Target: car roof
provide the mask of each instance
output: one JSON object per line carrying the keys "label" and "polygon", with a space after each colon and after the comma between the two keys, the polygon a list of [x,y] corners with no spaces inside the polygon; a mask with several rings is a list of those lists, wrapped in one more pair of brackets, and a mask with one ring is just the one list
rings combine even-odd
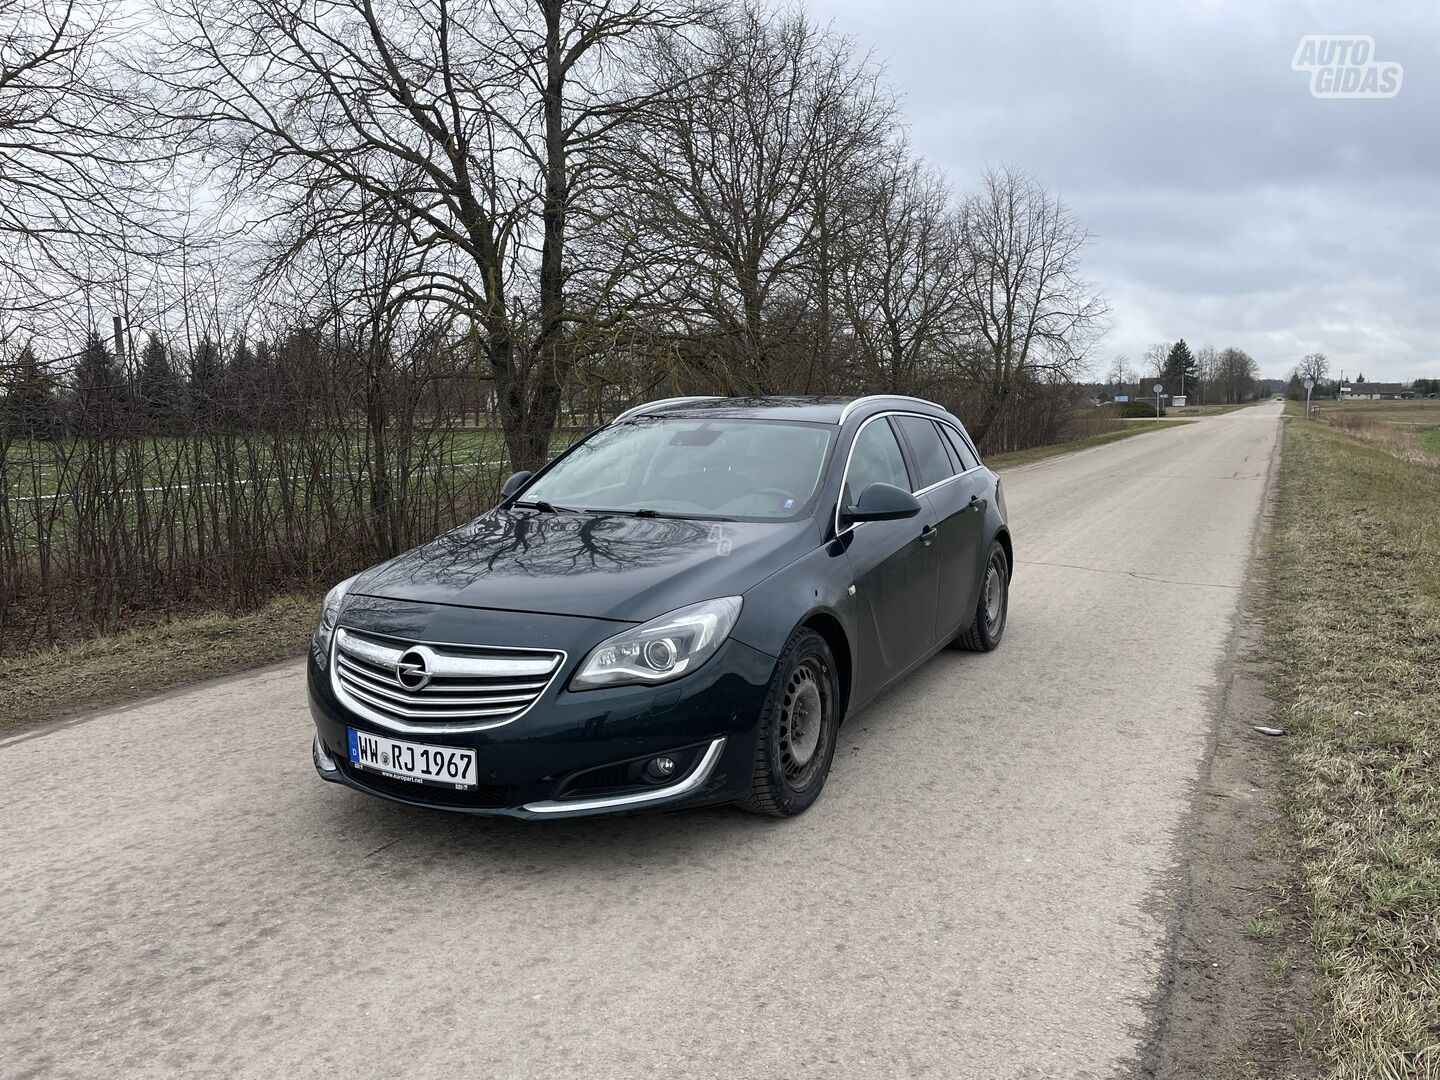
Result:
{"label": "car roof", "polygon": [[853,416],[867,416],[879,411],[907,409],[934,415],[948,415],[940,405],[918,398],[896,395],[874,395],[863,397],[833,396],[775,396],[691,397],[666,399],[634,407],[621,413],[612,423],[644,416],[729,419],[752,418],[805,421],[830,424],[842,424]]}

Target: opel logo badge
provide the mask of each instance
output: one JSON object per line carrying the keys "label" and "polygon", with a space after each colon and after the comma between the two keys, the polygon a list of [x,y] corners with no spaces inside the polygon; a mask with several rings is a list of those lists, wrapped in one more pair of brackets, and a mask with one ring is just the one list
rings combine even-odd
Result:
{"label": "opel logo badge", "polygon": [[429,669],[425,653],[417,649],[410,649],[403,653],[395,663],[395,676],[400,685],[410,691],[419,691],[429,685],[433,678],[433,674]]}

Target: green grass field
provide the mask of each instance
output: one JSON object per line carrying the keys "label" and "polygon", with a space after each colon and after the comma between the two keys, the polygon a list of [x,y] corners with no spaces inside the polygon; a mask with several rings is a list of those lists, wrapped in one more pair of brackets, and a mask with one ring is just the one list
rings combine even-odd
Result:
{"label": "green grass field", "polygon": [[[1305,910],[1322,986],[1313,1043],[1335,1080],[1440,1078],[1440,470],[1326,424],[1289,419],[1286,430],[1266,556],[1267,651],[1278,672],[1276,724],[1290,731],[1288,803],[1298,845],[1298,903]],[[1371,413],[1417,421],[1426,411],[1406,403],[1377,403]]]}
{"label": "green grass field", "polygon": [[[125,442],[126,483],[149,488],[174,482],[176,477],[200,474],[222,478],[227,471],[218,439],[202,445],[197,459],[195,447],[178,438],[148,437]],[[74,441],[15,440],[6,449],[4,468],[11,501],[55,494],[68,474],[80,466]],[[494,430],[469,428],[450,431],[415,444],[417,452],[430,448],[432,465],[443,467],[486,466],[502,469],[506,456],[503,438]],[[262,470],[275,454],[274,442],[265,436],[237,436],[232,443],[235,453],[244,458],[247,471]],[[367,440],[359,431],[347,441],[333,439],[326,449],[338,463],[364,460]],[[555,449],[567,447],[575,436],[566,434],[556,436]]]}

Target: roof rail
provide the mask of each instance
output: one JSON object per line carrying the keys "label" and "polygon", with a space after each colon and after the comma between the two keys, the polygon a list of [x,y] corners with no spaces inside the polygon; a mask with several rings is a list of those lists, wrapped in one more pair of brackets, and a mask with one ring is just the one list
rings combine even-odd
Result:
{"label": "roof rail", "polygon": [[841,412],[838,422],[842,426],[854,410],[870,402],[883,401],[898,401],[924,404],[944,411],[943,407],[934,402],[913,396],[889,394],[885,395],[871,395],[858,398],[848,403]]}
{"label": "roof rail", "polygon": [[622,412],[612,419],[609,423],[614,424],[638,414],[655,408],[697,401],[720,400],[719,396],[693,396],[677,397],[659,400],[632,407]]}

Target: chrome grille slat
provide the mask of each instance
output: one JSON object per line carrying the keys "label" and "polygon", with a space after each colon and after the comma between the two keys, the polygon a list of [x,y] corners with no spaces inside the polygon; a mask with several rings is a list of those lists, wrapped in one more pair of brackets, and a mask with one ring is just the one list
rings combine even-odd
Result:
{"label": "chrome grille slat", "polygon": [[[434,698],[438,701],[454,701],[462,703],[469,698],[458,697],[463,695],[522,692],[521,698],[515,700],[527,699],[543,689],[548,680],[543,679],[528,682],[480,683],[440,680],[433,682],[422,691],[423,698]],[[347,674],[353,675],[372,688],[389,692],[399,692],[405,695],[404,700],[410,700],[410,692],[406,690],[393,678],[384,678],[353,664],[345,656],[341,655],[337,658]]]}
{"label": "chrome grille slat", "polygon": [[[565,656],[562,651],[406,641],[341,628],[336,629],[332,654],[331,685],[339,699],[359,714],[398,731],[412,731],[477,729],[510,722],[533,706],[562,668]],[[431,675],[430,681],[417,689],[403,684],[397,676],[397,664],[411,650],[422,654],[424,673]],[[406,658],[408,681],[413,682],[415,655]]]}
{"label": "chrome grille slat", "polygon": [[482,708],[465,707],[449,709],[442,707],[411,708],[397,705],[351,685],[347,690],[348,694],[387,713],[393,714],[406,718],[442,721],[475,717],[496,717],[518,712],[520,707]]}
{"label": "chrome grille slat", "polygon": [[533,700],[536,694],[532,693],[516,695],[497,695],[490,697],[443,695],[432,695],[426,692],[421,696],[412,695],[402,689],[384,689],[366,681],[349,685],[350,690],[362,690],[366,693],[408,707],[421,702],[428,708],[436,707],[440,708],[461,707],[475,705],[508,705],[512,711]]}

